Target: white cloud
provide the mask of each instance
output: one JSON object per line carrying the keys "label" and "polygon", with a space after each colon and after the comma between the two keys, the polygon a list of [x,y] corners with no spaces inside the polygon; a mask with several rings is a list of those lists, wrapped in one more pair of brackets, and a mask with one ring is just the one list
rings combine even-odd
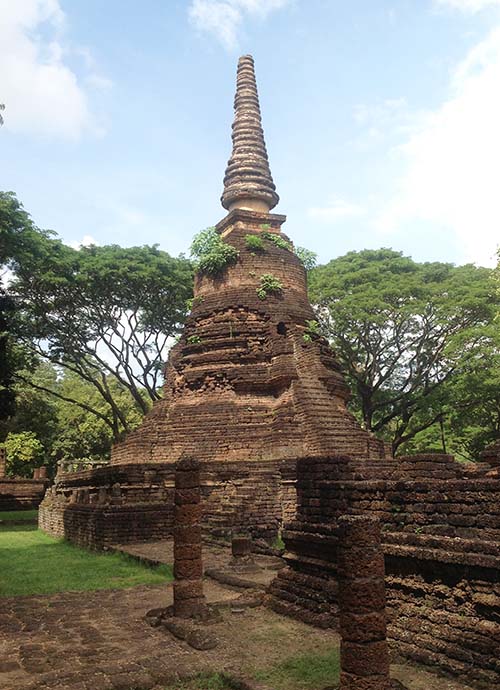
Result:
{"label": "white cloud", "polygon": [[378,224],[381,229],[392,231],[404,228],[406,220],[418,220],[433,224],[437,231],[452,232],[462,249],[463,259],[493,266],[495,249],[500,241],[500,206],[499,199],[500,159],[500,56],[500,26],[492,31],[481,43],[474,47],[454,71],[450,87],[450,97],[435,111],[428,114],[399,149],[406,167],[396,196],[385,209]]}
{"label": "white cloud", "polygon": [[313,207],[308,210],[308,215],[313,219],[326,222],[334,222],[341,219],[360,216],[364,214],[364,210],[360,207],[354,204],[338,199],[323,207]]}
{"label": "white cloud", "polygon": [[229,51],[237,47],[239,30],[244,19],[250,16],[265,18],[270,12],[280,9],[289,4],[291,0],[191,0],[189,8],[189,19],[198,30],[213,34]]}
{"label": "white cloud", "polygon": [[94,245],[95,246],[99,246],[99,242],[90,235],[84,235],[81,241],[75,241],[69,242],[69,246],[73,248],[78,250],[82,247],[86,247]]}
{"label": "white cloud", "polygon": [[500,0],[434,0],[436,5],[442,7],[448,7],[459,10],[464,12],[475,13],[487,8],[494,7],[500,7]]}
{"label": "white cloud", "polygon": [[[5,104],[4,118],[6,129],[24,133],[32,133],[69,138],[77,138],[86,130],[98,129],[93,121],[89,106],[87,93],[77,75],[65,61],[67,49],[63,43],[65,17],[58,0],[0,0],[0,102]],[[99,75],[85,64],[91,84],[95,86]]]}

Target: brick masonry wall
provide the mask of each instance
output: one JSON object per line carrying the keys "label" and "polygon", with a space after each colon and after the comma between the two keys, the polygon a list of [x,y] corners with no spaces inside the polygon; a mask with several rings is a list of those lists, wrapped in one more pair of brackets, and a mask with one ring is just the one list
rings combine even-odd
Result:
{"label": "brick masonry wall", "polygon": [[47,480],[17,479],[4,477],[0,479],[0,511],[33,509],[38,507],[42,500],[47,486],[49,482]]}
{"label": "brick masonry wall", "polygon": [[[39,525],[48,533],[68,539],[82,546],[100,549],[112,544],[160,539],[171,535],[175,466],[171,464],[140,464],[107,467],[59,475],[54,486],[48,491],[39,511]],[[295,505],[295,492],[292,478],[295,466],[295,461],[288,463],[238,463],[203,463],[201,471],[201,487],[203,506],[203,528],[214,536],[229,538],[232,531],[246,530],[255,538],[275,539],[283,520],[282,499],[288,515],[292,515]],[[287,487],[282,491],[282,473],[287,468]]]}
{"label": "brick masonry wall", "polygon": [[[393,467],[380,470],[391,479],[352,479],[362,476],[361,464],[342,457],[326,460],[310,459],[299,462],[297,516],[284,530],[287,567],[272,584],[268,605],[278,611],[324,627],[338,627],[337,547],[337,521],[343,513],[374,516],[381,520],[386,569],[388,632],[392,652],[434,665],[492,689],[500,682],[500,662],[498,653],[500,642],[500,482],[498,474],[472,479],[448,456],[418,456],[403,459]],[[366,474],[371,475],[373,467],[367,467]]]}

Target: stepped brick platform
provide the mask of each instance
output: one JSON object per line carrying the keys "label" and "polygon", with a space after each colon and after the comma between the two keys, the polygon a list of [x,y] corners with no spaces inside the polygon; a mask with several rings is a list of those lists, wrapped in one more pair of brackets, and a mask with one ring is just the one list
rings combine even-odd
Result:
{"label": "stepped brick platform", "polygon": [[31,479],[4,477],[0,477],[0,511],[24,510],[37,508],[43,499],[46,490],[49,484],[48,479]]}
{"label": "stepped brick platform", "polygon": [[500,664],[498,653],[500,642],[500,476],[498,472],[471,482],[468,474],[449,456],[429,455],[404,458],[392,470],[386,469],[386,479],[361,479],[360,463],[345,457],[325,459],[311,458],[299,461],[297,482],[298,504],[296,519],[287,525],[283,535],[287,566],[271,585],[268,604],[276,611],[322,627],[338,628],[338,520],[344,513],[377,517],[383,525],[382,539],[385,556],[389,642],[393,653],[437,666],[487,688],[495,687],[500,681]]}

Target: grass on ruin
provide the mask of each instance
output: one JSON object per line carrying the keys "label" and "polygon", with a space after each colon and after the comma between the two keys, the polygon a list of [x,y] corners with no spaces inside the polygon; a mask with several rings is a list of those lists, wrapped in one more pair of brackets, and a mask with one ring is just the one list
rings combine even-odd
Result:
{"label": "grass on ruin", "polygon": [[317,653],[309,653],[288,658],[265,670],[255,672],[254,676],[256,680],[263,683],[276,690],[316,690],[320,688],[332,688],[337,686],[340,670],[339,648],[333,648],[327,652]]}
{"label": "grass on ruin", "polygon": [[34,526],[1,526],[0,531],[0,596],[12,596],[42,594],[70,591],[86,591],[104,589],[122,589],[142,585],[161,584],[172,580],[172,568],[167,565],[152,568],[122,554],[105,554],[86,551],[64,541],[48,536]]}
{"label": "grass on ruin", "polygon": [[[257,670],[252,674],[254,680],[274,690],[317,690],[321,688],[336,688],[338,684],[340,667],[339,648],[334,648],[325,652],[310,653],[289,658],[263,670]],[[201,673],[188,680],[182,681],[172,686],[168,686],[165,690],[240,690],[244,685],[224,673]]]}
{"label": "grass on ruin", "polygon": [[36,520],[38,516],[38,510],[36,509],[28,510],[6,511],[0,511],[0,522],[25,521]]}

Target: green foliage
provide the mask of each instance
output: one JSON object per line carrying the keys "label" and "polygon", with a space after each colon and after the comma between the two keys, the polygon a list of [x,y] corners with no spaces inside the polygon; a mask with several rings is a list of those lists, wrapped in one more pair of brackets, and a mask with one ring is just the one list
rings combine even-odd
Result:
{"label": "green foliage", "polygon": [[281,534],[279,534],[274,540],[271,545],[274,549],[280,550],[284,550],[285,548],[285,544],[282,538]]}
{"label": "green foliage", "polygon": [[13,390],[14,377],[16,366],[16,362],[13,350],[13,342],[10,332],[14,316],[15,305],[12,299],[8,296],[0,285],[0,420],[4,420],[11,416],[15,410],[15,394]]}
{"label": "green foliage", "polygon": [[52,538],[33,527],[22,526],[0,527],[0,590],[4,596],[19,596],[70,591],[89,591],[101,589],[122,589],[139,585],[162,584],[173,580],[171,566],[162,566],[152,569],[135,560],[120,554],[99,554],[80,549],[66,542]]}
{"label": "green foliage", "polygon": [[491,333],[491,326],[499,301],[495,295],[489,270],[468,265],[459,267],[438,262],[420,264],[390,249],[352,252],[312,271],[310,275],[310,293],[325,331],[346,372],[354,394],[354,407],[366,427],[391,439],[395,450],[437,423],[443,414],[443,406],[452,404],[453,386],[460,376],[470,373],[489,351],[488,361],[493,362],[496,348]]}
{"label": "green foliage", "polygon": [[279,234],[267,231],[263,231],[261,234],[261,237],[271,242],[276,246],[282,249],[288,250],[289,251],[293,251],[293,246]]}
{"label": "green foliage", "polygon": [[320,335],[320,329],[319,324],[317,320],[306,320],[306,328],[308,333],[315,335]]}
{"label": "green foliage", "polygon": [[33,473],[33,469],[42,465],[44,460],[44,449],[42,444],[33,432],[29,431],[24,431],[19,433],[9,433],[6,438],[4,444],[7,459],[6,468],[7,474],[11,476],[31,477]]}
{"label": "green foliage", "polygon": [[192,335],[187,338],[187,342],[190,344],[196,344],[201,343],[201,338],[197,335]]}
{"label": "green foliage", "polygon": [[199,296],[186,300],[186,308],[188,312],[192,311],[192,309],[200,304],[202,304],[204,300],[204,296],[203,295],[199,295]]}
{"label": "green foliage", "polygon": [[316,267],[317,261],[317,254],[312,251],[302,247],[295,247],[295,253],[303,265],[306,271],[310,271]]}
{"label": "green foliage", "polygon": [[[111,446],[115,438],[110,407],[93,385],[72,372],[58,371],[49,363],[43,363],[32,372],[20,370],[15,388],[17,403],[16,413],[7,421],[0,425],[0,438],[5,438],[8,433],[32,432],[43,446],[44,463],[49,467],[49,474],[55,474],[57,460],[85,459],[102,460],[109,457]],[[133,429],[141,422],[142,414],[130,392],[113,378],[103,379],[128,428]],[[124,431],[125,427],[120,425],[119,430]]]}
{"label": "green foliage", "polygon": [[319,324],[317,320],[306,320],[306,330],[302,337],[304,342],[309,343],[313,341],[314,337],[318,337],[320,334],[320,328]]}
{"label": "green foliage", "polygon": [[196,234],[193,240],[190,251],[192,256],[195,260],[196,269],[201,272],[210,275],[215,276],[221,273],[230,265],[237,261],[239,254],[238,250],[234,247],[224,242],[219,234],[214,227],[210,227]]}
{"label": "green foliage", "polygon": [[251,234],[247,234],[245,237],[245,242],[246,246],[250,251],[255,252],[261,252],[265,251],[265,248],[263,240],[261,236]]}
{"label": "green foliage", "polygon": [[279,295],[283,289],[283,285],[280,280],[271,274],[263,274],[260,278],[260,287],[256,290],[258,295],[261,300],[265,300],[268,294],[272,294]]}

